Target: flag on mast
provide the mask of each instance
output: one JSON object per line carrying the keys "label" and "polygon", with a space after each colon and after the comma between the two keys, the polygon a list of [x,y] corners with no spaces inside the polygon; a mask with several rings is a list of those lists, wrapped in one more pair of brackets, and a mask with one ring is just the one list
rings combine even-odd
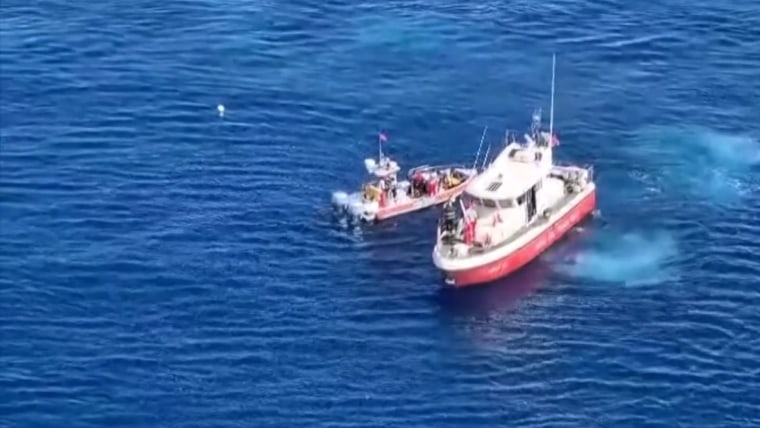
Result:
{"label": "flag on mast", "polygon": [[387,137],[385,133],[381,132],[378,137],[380,142],[385,142],[387,141]]}

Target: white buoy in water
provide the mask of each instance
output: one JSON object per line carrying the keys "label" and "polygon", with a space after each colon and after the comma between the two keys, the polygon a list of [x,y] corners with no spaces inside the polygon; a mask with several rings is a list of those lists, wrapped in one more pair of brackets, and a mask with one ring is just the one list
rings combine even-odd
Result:
{"label": "white buoy in water", "polygon": [[224,115],[225,109],[224,105],[220,104],[217,107],[218,112],[220,117],[223,117]]}

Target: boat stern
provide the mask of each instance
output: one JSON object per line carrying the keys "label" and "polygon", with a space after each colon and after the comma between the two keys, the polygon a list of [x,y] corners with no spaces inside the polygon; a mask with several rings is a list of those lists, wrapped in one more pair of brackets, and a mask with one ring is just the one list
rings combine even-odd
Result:
{"label": "boat stern", "polygon": [[379,208],[379,204],[375,201],[365,201],[362,192],[347,193],[338,191],[333,193],[332,198],[333,207],[337,210],[355,219],[359,219],[367,222],[371,222],[376,218]]}
{"label": "boat stern", "polygon": [[472,262],[472,258],[469,254],[471,250],[471,246],[461,242],[444,242],[440,237],[437,241],[432,253],[432,260],[434,265],[441,274],[446,285],[456,287],[460,287],[473,284],[479,281],[480,279],[474,281],[471,274],[473,270]]}

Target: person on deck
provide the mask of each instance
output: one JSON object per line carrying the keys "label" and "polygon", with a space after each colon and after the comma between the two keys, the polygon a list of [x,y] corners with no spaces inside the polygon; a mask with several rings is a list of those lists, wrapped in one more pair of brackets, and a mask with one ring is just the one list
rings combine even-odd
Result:
{"label": "person on deck", "polygon": [[443,209],[443,220],[442,229],[446,234],[447,237],[453,237],[456,227],[456,209],[454,205],[454,197],[445,202]]}
{"label": "person on deck", "polygon": [[389,190],[388,191],[389,194],[393,201],[395,201],[397,197],[397,189],[398,185],[397,182],[396,177],[397,176],[393,175],[388,178],[388,182],[387,186]]}
{"label": "person on deck", "polygon": [[386,194],[387,192],[387,185],[385,179],[381,178],[378,182],[379,193],[382,194]]}
{"label": "person on deck", "polygon": [[461,183],[461,181],[457,176],[456,171],[451,171],[450,173],[445,176],[445,189],[449,189],[453,188],[457,186]]}
{"label": "person on deck", "polygon": [[369,183],[365,185],[365,190],[364,194],[365,198],[369,201],[374,201],[378,198],[380,191],[376,186],[370,183]]}
{"label": "person on deck", "polygon": [[465,243],[469,245],[473,243],[476,236],[477,214],[474,204],[472,202],[465,207],[464,218],[464,237]]}
{"label": "person on deck", "polygon": [[439,183],[438,180],[437,173],[433,172],[430,177],[427,184],[427,192],[430,196],[434,196],[436,193],[437,188]]}
{"label": "person on deck", "polygon": [[477,213],[476,206],[475,202],[472,202],[472,201],[465,205],[464,216],[464,218],[469,221],[477,218]]}
{"label": "person on deck", "polygon": [[424,178],[421,172],[419,171],[415,173],[412,182],[412,197],[418,197],[422,195],[424,186]]}

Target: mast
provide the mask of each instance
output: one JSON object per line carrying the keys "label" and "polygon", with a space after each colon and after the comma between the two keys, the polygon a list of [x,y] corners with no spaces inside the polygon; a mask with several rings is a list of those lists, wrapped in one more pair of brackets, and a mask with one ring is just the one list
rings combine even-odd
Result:
{"label": "mast", "polygon": [[477,162],[479,158],[480,153],[486,132],[488,128],[487,124],[484,128],[479,145],[474,163],[473,164],[473,168],[476,168]]}
{"label": "mast", "polygon": [[553,139],[554,106],[555,81],[555,73],[556,57],[556,53],[553,53],[552,60],[552,72],[551,87],[550,116],[550,120],[549,129],[550,137],[549,135],[550,141]]}

